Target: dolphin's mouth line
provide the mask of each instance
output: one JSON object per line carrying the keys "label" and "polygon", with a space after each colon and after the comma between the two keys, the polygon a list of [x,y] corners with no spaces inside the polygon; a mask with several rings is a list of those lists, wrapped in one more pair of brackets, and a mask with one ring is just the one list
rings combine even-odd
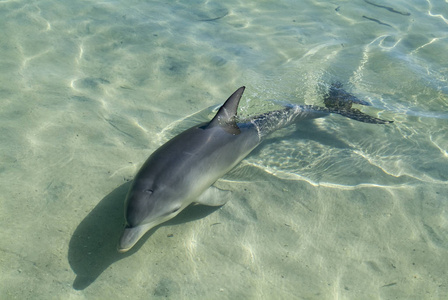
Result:
{"label": "dolphin's mouth line", "polygon": [[124,253],[130,250],[131,247],[127,248],[120,248],[118,245],[117,250],[119,253]]}

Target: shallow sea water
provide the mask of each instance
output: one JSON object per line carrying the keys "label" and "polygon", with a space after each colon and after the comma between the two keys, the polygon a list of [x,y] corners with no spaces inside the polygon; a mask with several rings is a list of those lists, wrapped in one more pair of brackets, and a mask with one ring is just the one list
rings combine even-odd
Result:
{"label": "shallow sea water", "polygon": [[[19,1],[0,1],[0,226],[0,299],[446,299],[448,295],[448,2],[439,0],[306,1]],[[388,125],[365,124],[336,115],[302,123],[276,132],[216,185],[231,192],[232,198],[223,208],[192,207],[144,237],[143,241],[125,255],[115,252],[123,224],[123,201],[131,179],[151,152],[179,131],[213,116],[212,106],[221,104],[238,86],[247,86],[239,111],[243,116],[272,109],[272,100],[320,105],[326,88],[334,81],[342,82],[347,90],[372,104],[363,111],[395,122]]]}

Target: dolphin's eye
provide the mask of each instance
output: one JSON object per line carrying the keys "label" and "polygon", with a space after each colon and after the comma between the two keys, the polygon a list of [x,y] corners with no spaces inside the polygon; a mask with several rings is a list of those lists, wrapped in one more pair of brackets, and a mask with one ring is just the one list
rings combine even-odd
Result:
{"label": "dolphin's eye", "polygon": [[153,190],[149,189],[145,189],[143,195],[145,198],[149,200],[149,199],[153,193]]}

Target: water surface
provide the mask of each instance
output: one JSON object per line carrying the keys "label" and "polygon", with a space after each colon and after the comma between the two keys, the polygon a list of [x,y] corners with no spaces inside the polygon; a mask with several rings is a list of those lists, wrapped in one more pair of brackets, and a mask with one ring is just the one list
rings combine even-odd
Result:
{"label": "water surface", "polygon": [[[448,82],[448,7],[445,0],[414,1],[275,1],[16,1],[0,1],[0,147],[1,221],[0,242],[0,299],[146,299],[150,298],[197,299],[441,299],[447,298],[448,240]],[[322,97],[331,82],[342,82],[347,90],[372,104],[363,111],[395,122],[390,125],[364,124],[339,116],[305,122],[277,132],[216,185],[231,192],[232,198],[222,209],[193,208],[146,236],[129,254],[118,254],[115,249],[123,222],[123,202],[129,182],[148,155],[177,132],[214,115],[208,107],[222,103],[238,86],[247,86],[240,112],[244,116],[273,108],[270,100],[322,105]]]}

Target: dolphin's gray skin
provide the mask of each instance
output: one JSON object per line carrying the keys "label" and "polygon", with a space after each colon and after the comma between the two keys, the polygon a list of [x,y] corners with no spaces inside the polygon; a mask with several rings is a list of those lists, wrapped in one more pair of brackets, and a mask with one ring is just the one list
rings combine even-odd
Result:
{"label": "dolphin's gray skin", "polygon": [[[237,121],[237,108],[245,87],[241,87],[230,96],[211,121],[191,128],[181,133],[156,150],[147,160],[137,174],[129,190],[125,203],[125,211],[126,225],[118,246],[118,252],[125,252],[132,248],[145,233],[152,228],[174,217],[190,204],[195,203],[216,206],[223,205],[228,199],[220,199],[200,197],[214,182],[232,169],[258,145],[270,133],[286,126],[299,120],[322,117],[330,113],[339,111],[326,107],[290,105],[281,110],[272,111],[243,121]],[[387,121],[377,119],[356,111],[353,115],[343,114],[349,117],[365,122],[374,123],[387,123]],[[333,101],[343,101],[350,94],[346,93],[336,93],[338,98]],[[351,111],[351,103],[345,105],[344,111]],[[331,99],[334,95],[328,94],[327,98]]]}

